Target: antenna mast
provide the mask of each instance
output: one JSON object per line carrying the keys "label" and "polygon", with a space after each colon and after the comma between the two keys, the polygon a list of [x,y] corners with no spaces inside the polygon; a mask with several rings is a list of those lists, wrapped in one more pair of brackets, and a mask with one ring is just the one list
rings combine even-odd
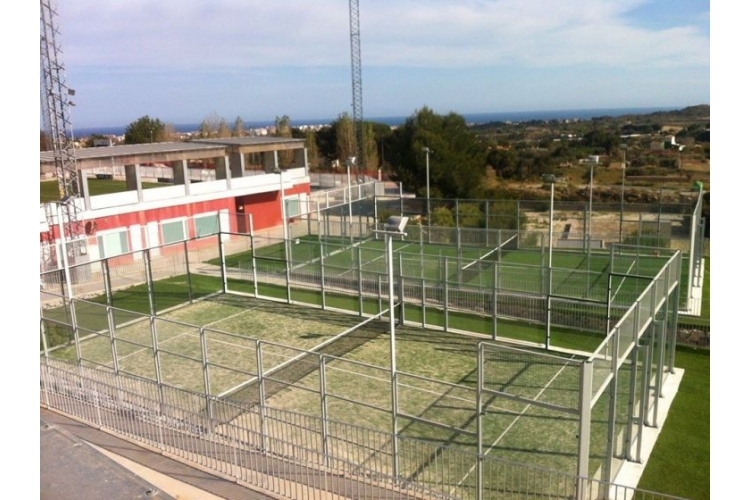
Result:
{"label": "antenna mast", "polygon": [[360,40],[359,5],[358,0],[350,0],[349,4],[350,30],[351,64],[352,78],[353,118],[355,130],[356,153],[358,157],[358,170],[364,173],[366,170],[366,158],[364,144],[364,128],[362,102],[362,86],[361,63]]}
{"label": "antenna mast", "polygon": [[[46,132],[54,153],[55,174],[58,182],[60,213],[63,219],[61,224],[64,233],[58,236],[64,240],[76,241],[82,233],[78,215],[79,182],[77,172],[73,133],[70,115],[70,107],[74,105],[70,99],[76,92],[67,86],[65,71],[61,56],[62,51],[56,37],[60,34],[54,22],[57,14],[51,0],[40,0],[40,89],[41,111]],[[48,225],[47,242],[50,249],[46,260],[55,260],[51,252],[54,247],[56,214],[55,204],[44,205]],[[67,248],[69,255],[73,258],[79,242]]]}

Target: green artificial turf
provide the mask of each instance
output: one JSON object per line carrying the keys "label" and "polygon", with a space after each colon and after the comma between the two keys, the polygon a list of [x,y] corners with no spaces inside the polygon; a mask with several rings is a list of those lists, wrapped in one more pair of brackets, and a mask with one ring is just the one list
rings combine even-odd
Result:
{"label": "green artificial turf", "polygon": [[682,346],[677,347],[676,366],[685,370],[679,389],[638,486],[639,488],[696,500],[710,499],[710,351]]}
{"label": "green artificial turf", "polygon": [[[119,180],[95,179],[88,179],[89,192],[91,196],[123,192],[128,190],[125,181]],[[58,183],[54,181],[44,181],[40,183],[40,203],[48,203],[56,201],[60,199]],[[143,182],[141,186],[145,189],[168,186],[172,184],[164,184]]]}
{"label": "green artificial turf", "polygon": [[702,290],[702,294],[701,317],[706,319],[710,319],[710,257],[704,257],[705,266],[703,283]]}

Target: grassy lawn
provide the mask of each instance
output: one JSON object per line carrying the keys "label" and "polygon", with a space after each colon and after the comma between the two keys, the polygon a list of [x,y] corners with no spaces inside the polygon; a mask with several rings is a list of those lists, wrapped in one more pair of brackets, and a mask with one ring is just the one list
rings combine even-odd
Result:
{"label": "grassy lawn", "polygon": [[[686,371],[668,417],[639,484],[641,488],[684,497],[694,500],[710,499],[710,350],[679,346],[676,355],[676,366]],[[701,314],[701,318],[693,321],[710,324],[710,257],[705,257],[705,268]]]}
{"label": "grassy lawn", "polygon": [[[115,193],[127,191],[126,182],[121,180],[88,179],[89,190],[90,196]],[[58,185],[57,181],[44,181],[40,183],[40,203],[47,203],[56,201],[60,199]],[[145,182],[141,185],[145,189],[161,187],[171,184],[149,183]]]}
{"label": "grassy lawn", "polygon": [[701,318],[710,319],[710,257],[705,257],[704,260],[705,264],[705,268],[703,285],[702,292]]}
{"label": "grassy lawn", "polygon": [[676,366],[684,369],[685,373],[678,392],[640,482],[638,488],[684,497],[693,500],[710,499],[710,351],[680,346],[677,351]]}

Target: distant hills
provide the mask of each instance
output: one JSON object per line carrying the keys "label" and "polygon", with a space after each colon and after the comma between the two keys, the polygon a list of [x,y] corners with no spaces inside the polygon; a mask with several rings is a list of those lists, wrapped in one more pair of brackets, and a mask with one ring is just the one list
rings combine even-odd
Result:
{"label": "distant hills", "polygon": [[644,114],[635,114],[615,116],[603,116],[592,118],[592,120],[608,120],[627,121],[650,122],[668,123],[681,122],[693,122],[710,121],[710,105],[704,104],[687,107],[677,110],[656,111]]}

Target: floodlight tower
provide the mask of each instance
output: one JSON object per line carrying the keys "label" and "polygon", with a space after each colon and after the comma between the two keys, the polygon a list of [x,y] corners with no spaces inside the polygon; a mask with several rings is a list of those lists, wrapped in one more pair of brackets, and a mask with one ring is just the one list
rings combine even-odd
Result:
{"label": "floodlight tower", "polygon": [[350,0],[349,5],[350,31],[351,64],[352,78],[352,96],[353,118],[355,130],[355,148],[356,154],[359,158],[359,170],[363,172],[366,171],[366,158],[364,144],[364,129],[362,103],[362,86],[361,63],[360,38],[359,7],[359,0]]}
{"label": "floodlight tower", "polygon": [[[54,153],[54,163],[59,191],[59,199],[55,208],[52,204],[46,204],[46,216],[49,228],[46,237],[51,248],[55,240],[54,227],[59,226],[63,234],[58,235],[62,241],[76,241],[83,232],[78,217],[78,208],[76,201],[80,193],[77,173],[73,134],[69,108],[74,105],[70,99],[75,93],[67,84],[60,46],[56,39],[59,32],[55,24],[56,10],[51,0],[40,0],[40,89],[41,111],[46,132]],[[74,256],[77,245],[67,248],[67,252]],[[62,219],[55,224],[55,216]]]}

